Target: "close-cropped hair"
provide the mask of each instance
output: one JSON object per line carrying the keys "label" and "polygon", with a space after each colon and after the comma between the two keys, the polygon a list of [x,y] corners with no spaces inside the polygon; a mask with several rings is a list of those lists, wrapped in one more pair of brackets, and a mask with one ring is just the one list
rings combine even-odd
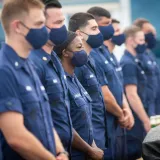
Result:
{"label": "close-cropped hair", "polygon": [[44,8],[44,4],[39,0],[5,0],[3,6],[1,14],[1,19],[2,25],[3,27],[5,32],[8,33],[9,33],[9,26],[12,20],[15,19],[23,19],[23,16],[25,16],[29,13],[30,9],[35,8],[45,9]]}
{"label": "close-cropped hair", "polygon": [[134,25],[131,26],[125,29],[124,33],[126,37],[126,39],[129,37],[134,37],[137,33],[141,31],[141,28],[138,27]]}

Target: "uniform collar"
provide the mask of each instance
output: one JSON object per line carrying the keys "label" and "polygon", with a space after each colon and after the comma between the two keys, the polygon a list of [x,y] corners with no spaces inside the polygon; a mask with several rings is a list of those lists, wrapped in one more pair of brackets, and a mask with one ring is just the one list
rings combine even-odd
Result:
{"label": "uniform collar", "polygon": [[125,50],[125,55],[126,55],[131,59],[137,63],[140,62],[140,61],[137,56],[133,56],[128,50]]}
{"label": "uniform collar", "polygon": [[67,77],[68,77],[72,79],[75,78],[75,73],[72,74],[72,75],[65,71],[66,78]]}
{"label": "uniform collar", "polygon": [[126,55],[132,59],[134,60],[136,57],[137,56],[133,56],[128,50],[125,50],[125,55]]}
{"label": "uniform collar", "polygon": [[5,54],[7,58],[16,69],[21,69],[19,68],[25,67],[26,64],[28,60],[28,58],[24,59],[19,56],[18,55],[14,50],[12,47],[5,43],[3,43],[2,48],[2,52]]}

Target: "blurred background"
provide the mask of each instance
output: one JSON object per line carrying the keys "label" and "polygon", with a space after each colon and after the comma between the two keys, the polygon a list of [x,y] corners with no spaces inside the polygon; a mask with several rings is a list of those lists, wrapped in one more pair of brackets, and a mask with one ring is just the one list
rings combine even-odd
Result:
{"label": "blurred background", "polygon": [[[157,57],[160,58],[160,21],[159,23],[160,17],[160,0],[58,0],[62,3],[63,7],[63,10],[66,17],[66,25],[68,24],[68,20],[72,14],[76,13],[77,12],[83,12],[87,11],[90,7],[96,6],[100,6],[103,7],[111,12],[112,16],[112,17],[117,19],[121,22],[121,26],[124,28],[128,26],[137,18],[142,17],[148,19],[155,27],[157,31],[157,40],[158,38],[157,46],[154,50],[154,53],[155,51]],[[123,48],[123,46],[120,48],[116,49],[116,55],[119,59],[121,56]],[[0,41],[4,41],[4,35],[3,30],[0,23]],[[0,0],[0,9],[2,6],[2,1],[4,0]]]}

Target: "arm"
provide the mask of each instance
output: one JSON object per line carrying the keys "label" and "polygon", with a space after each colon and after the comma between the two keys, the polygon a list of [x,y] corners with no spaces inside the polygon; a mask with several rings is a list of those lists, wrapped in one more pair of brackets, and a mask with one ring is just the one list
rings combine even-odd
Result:
{"label": "arm", "polygon": [[132,112],[130,108],[127,100],[125,95],[123,93],[123,104],[122,108],[123,106],[123,111],[126,121],[126,123],[124,127],[128,129],[129,131],[134,125],[134,118]]}
{"label": "arm", "polygon": [[65,150],[58,135],[55,129],[53,129],[54,136],[55,140],[56,147],[56,151],[57,155],[59,153],[62,153],[60,154],[56,157],[56,160],[68,160],[68,155],[65,154]]}
{"label": "arm", "polygon": [[137,93],[137,86],[135,85],[126,85],[125,88],[127,98],[133,110],[137,115],[144,125],[145,130],[148,132],[150,129],[150,122],[149,118],[146,113],[144,109],[144,107],[142,103],[140,98]]}
{"label": "arm", "polygon": [[[81,151],[82,152],[86,153],[86,155],[87,155],[94,160],[98,160],[102,159],[103,155],[103,151],[96,147],[97,148],[93,148],[81,138],[77,132],[73,129],[73,138],[72,147],[76,149]],[[94,144],[94,141],[93,142]]]}
{"label": "arm", "polygon": [[22,114],[14,112],[6,112],[0,114],[0,128],[8,143],[12,149],[19,153],[24,159],[29,160],[33,159],[44,160],[55,160],[55,158],[50,152],[46,150],[35,136],[33,135],[25,128]]}
{"label": "arm", "polygon": [[103,86],[102,87],[102,91],[104,99],[105,107],[106,105],[106,110],[115,116],[119,119],[123,118],[123,112],[119,105],[117,104],[116,100],[113,95],[109,89],[107,85]]}

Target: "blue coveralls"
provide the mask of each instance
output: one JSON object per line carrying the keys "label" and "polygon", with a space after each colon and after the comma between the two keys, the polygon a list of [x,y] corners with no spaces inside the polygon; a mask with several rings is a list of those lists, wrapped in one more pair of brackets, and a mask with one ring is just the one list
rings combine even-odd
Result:
{"label": "blue coveralls", "polygon": [[[20,58],[17,54],[11,47],[6,44],[4,44],[0,52],[0,77],[4,77],[0,79],[0,113],[9,112],[11,111],[21,113],[24,117],[24,125],[27,129],[30,132],[42,143],[45,148],[53,154],[56,155],[55,144],[53,130],[53,126],[49,103],[48,101],[48,97],[45,91],[44,87],[41,83],[36,73],[32,64],[29,59],[24,59]],[[2,133],[2,149],[3,155],[5,160],[23,160],[23,158],[19,155],[8,145],[6,139]]]}
{"label": "blue coveralls", "polygon": [[[88,143],[90,145],[92,145],[93,141],[93,133],[92,122],[91,117],[92,119],[92,112],[91,99],[87,92],[86,91],[82,86],[75,75],[76,74],[70,75],[67,73],[66,73],[69,90],[69,96],[71,104],[71,116],[73,127],[84,141]],[[85,153],[82,152],[73,148],[72,149],[72,160],[85,160],[86,156]]]}
{"label": "blue coveralls", "polygon": [[[106,117],[106,113],[105,106],[101,89],[101,85],[100,84],[97,76],[97,72],[95,67],[95,63],[91,56],[90,57],[89,55],[87,64],[81,67],[77,67],[75,70],[75,73],[78,79],[83,86],[86,90],[90,96],[92,100],[92,119],[93,129],[94,139],[97,146],[102,149],[105,150],[107,146],[106,147],[107,141],[107,130]],[[104,157],[105,159],[105,156]]]}
{"label": "blue coveralls", "polygon": [[[121,68],[118,63],[115,57],[109,51],[107,46],[103,45],[98,49],[97,50],[104,56],[111,66],[112,70],[114,70],[114,76],[113,78],[115,82],[116,86],[115,85],[110,89],[112,93],[116,99],[120,107],[122,107],[123,99],[123,93],[124,93],[123,89],[123,85],[122,81],[123,81],[122,71],[119,69]],[[125,159],[127,159],[127,149],[126,134],[126,130],[121,128],[120,125],[117,125],[116,134],[116,150],[115,152],[116,160]],[[119,87],[119,89],[115,89]]]}
{"label": "blue coveralls", "polygon": [[149,52],[145,52],[141,54],[138,54],[138,58],[141,62],[143,66],[144,71],[147,79],[147,94],[146,92],[147,96],[147,100],[146,104],[147,110],[146,110],[149,116],[153,116],[156,115],[156,100],[157,92],[156,92],[158,85],[156,69],[157,66],[154,63],[154,61],[148,53]]}
{"label": "blue coveralls", "polygon": [[[108,80],[108,86],[110,90],[116,99],[118,104],[121,106],[122,106],[123,94],[123,87],[119,78],[114,68],[103,54],[103,52],[102,50],[98,48],[99,49],[95,49],[94,52],[91,52],[91,56],[94,58],[99,76],[100,78],[101,85],[104,86],[103,80],[101,80],[105,78],[104,77]],[[121,142],[120,144],[116,144],[117,138],[116,140],[117,134],[117,128],[120,132],[121,130],[119,125],[117,122],[116,117],[108,112],[107,113],[107,124],[109,147],[111,148],[113,155],[113,159],[120,160],[118,159],[122,159],[124,160],[127,158],[126,155],[126,143],[124,142],[122,147]],[[119,135],[124,135],[122,130]],[[120,150],[119,145],[121,145],[121,149]],[[119,152],[118,150],[119,147]],[[104,78],[101,78],[102,77]]]}
{"label": "blue coveralls", "polygon": [[[132,56],[128,51],[125,51],[125,52],[121,60],[121,64],[123,73],[124,87],[127,85],[136,85],[138,90],[138,94],[144,106],[146,106],[146,89],[147,81],[145,73],[143,69],[143,67],[140,61],[137,57]],[[128,154],[128,159],[130,160],[134,160],[140,158],[142,153],[142,142],[144,138],[145,134],[146,134],[142,123],[135,113],[133,111],[133,113],[135,120],[135,124],[133,128],[129,131],[127,132],[127,136]]]}
{"label": "blue coveralls", "polygon": [[36,69],[41,81],[45,88],[48,95],[51,108],[51,112],[54,125],[58,134],[59,134],[61,140],[66,151],[70,152],[72,140],[72,124],[70,114],[70,103],[68,95],[68,86],[65,74],[61,64],[55,52],[52,52],[51,55],[47,54],[43,49],[38,50],[32,51],[30,57],[36,66]]}

